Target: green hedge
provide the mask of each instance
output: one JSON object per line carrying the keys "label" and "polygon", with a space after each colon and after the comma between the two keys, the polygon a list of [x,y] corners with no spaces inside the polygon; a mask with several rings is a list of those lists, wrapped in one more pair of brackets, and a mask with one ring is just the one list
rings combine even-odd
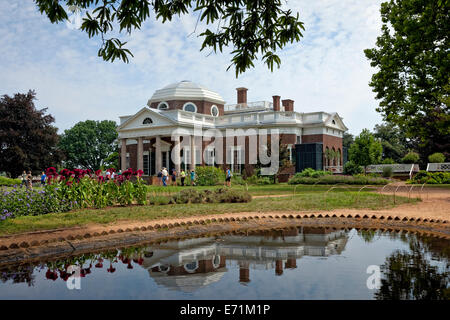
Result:
{"label": "green hedge", "polygon": [[450,172],[429,172],[422,170],[421,170],[414,176],[412,180],[408,180],[409,183],[416,183],[421,184],[425,183],[430,184],[450,184]]}
{"label": "green hedge", "polygon": [[322,176],[317,178],[307,177],[303,177],[295,176],[290,179],[288,183],[292,185],[297,184],[305,184],[309,185],[316,184],[329,185],[341,183],[345,184],[354,185],[384,185],[389,183],[389,180],[386,179],[367,176],[353,176],[331,175]]}
{"label": "green hedge", "polygon": [[223,184],[225,180],[225,172],[222,170],[218,168],[210,166],[198,166],[195,170],[196,177],[195,181],[196,185],[205,186],[213,186],[219,184]]}
{"label": "green hedge", "polygon": [[1,176],[0,177],[0,186],[12,186],[17,185],[17,186],[21,185],[22,181],[19,179],[13,179]]}
{"label": "green hedge", "polygon": [[307,168],[302,171],[303,172],[296,173],[294,177],[306,177],[317,178],[322,176],[331,175],[332,175],[332,173],[328,171],[319,170],[315,170],[311,168]]}

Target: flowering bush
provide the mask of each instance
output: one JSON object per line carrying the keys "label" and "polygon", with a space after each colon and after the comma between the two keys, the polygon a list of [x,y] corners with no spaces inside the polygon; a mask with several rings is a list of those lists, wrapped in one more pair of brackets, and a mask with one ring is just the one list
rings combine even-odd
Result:
{"label": "flowering bush", "polygon": [[[47,183],[42,191],[22,189],[2,190],[0,193],[0,221],[9,218],[27,215],[40,215],[52,212],[65,212],[73,209],[88,208],[101,208],[118,204],[123,205],[130,205],[134,203],[145,205],[147,202],[147,189],[141,178],[143,173],[142,170],[134,171],[131,169],[126,170],[122,175],[116,175],[114,179],[106,181],[99,170],[93,176],[90,170],[73,169],[75,170],[63,169],[59,172],[53,167],[46,169],[47,179]],[[136,183],[131,181],[131,177],[136,177]]]}
{"label": "flowering bush", "polygon": [[13,189],[11,190],[2,190],[0,193],[0,203],[1,205],[0,220],[4,220],[8,218],[12,218],[17,216],[32,215],[40,215],[52,212],[63,212],[68,211],[76,207],[76,203],[72,201],[64,199],[59,199],[55,192],[45,190],[41,191],[33,191],[25,189]]}

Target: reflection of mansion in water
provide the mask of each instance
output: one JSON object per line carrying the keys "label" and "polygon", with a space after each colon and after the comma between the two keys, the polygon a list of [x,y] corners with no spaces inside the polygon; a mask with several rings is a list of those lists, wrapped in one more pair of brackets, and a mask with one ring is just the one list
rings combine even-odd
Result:
{"label": "reflection of mansion in water", "polygon": [[276,275],[282,275],[284,269],[297,268],[297,260],[304,256],[318,256],[323,257],[342,253],[347,241],[346,231],[336,231],[324,229],[303,227],[301,228],[275,232],[261,232],[256,235],[242,236],[225,236],[218,239],[213,237],[192,239],[175,242],[169,242],[147,248],[142,266],[148,270],[150,275],[157,284],[176,290],[190,292],[217,281],[226,273],[228,267],[239,267],[239,282],[244,283],[250,282],[250,270],[267,270],[274,269]]}

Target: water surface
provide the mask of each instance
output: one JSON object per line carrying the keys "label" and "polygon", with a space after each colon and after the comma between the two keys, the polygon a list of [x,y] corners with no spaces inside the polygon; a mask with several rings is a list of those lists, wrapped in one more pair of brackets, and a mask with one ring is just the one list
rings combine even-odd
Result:
{"label": "water surface", "polygon": [[[149,246],[113,250],[99,254],[88,254],[63,260],[45,262],[35,265],[21,265],[0,269],[0,299],[449,299],[449,263],[450,241],[439,239],[419,237],[415,235],[374,231],[349,231],[301,227],[279,231],[261,232],[250,235],[239,235],[191,239]],[[375,274],[366,272],[369,266],[379,267],[381,279],[379,288],[368,288],[367,279]],[[70,265],[80,267],[80,289],[68,289],[67,283],[75,284],[67,270]]]}

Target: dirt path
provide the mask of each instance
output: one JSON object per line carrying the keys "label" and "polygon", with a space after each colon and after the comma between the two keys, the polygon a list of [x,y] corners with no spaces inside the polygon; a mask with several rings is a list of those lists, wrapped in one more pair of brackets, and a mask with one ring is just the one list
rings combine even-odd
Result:
{"label": "dirt path", "polygon": [[[237,219],[250,216],[255,217],[263,217],[289,215],[300,215],[310,216],[319,214],[339,217],[343,216],[360,217],[366,216],[370,217],[375,216],[378,218],[382,217],[386,219],[390,216],[393,220],[396,216],[400,220],[407,218],[407,220],[414,219],[447,221],[444,227],[449,228],[450,212],[450,190],[429,189],[428,192],[424,192],[420,195],[413,192],[409,195],[412,197],[421,197],[423,201],[412,204],[403,204],[393,208],[377,210],[365,209],[338,209],[330,211],[296,211],[258,212],[248,212],[217,214],[199,217],[195,216],[183,218],[178,218],[144,221],[123,221],[107,225],[89,225],[73,228],[44,231],[40,231],[6,236],[0,236],[0,249],[7,250],[13,243],[19,245],[24,243],[29,246],[40,245],[50,242],[87,238],[105,235],[110,233],[138,231],[143,228],[148,229],[159,228],[160,226],[167,227],[194,224],[199,224],[198,221],[222,221]],[[404,191],[396,192],[397,196],[404,196],[408,197],[408,193],[405,188]],[[291,196],[293,195],[273,195],[273,197]],[[393,194],[389,190],[386,194]],[[255,196],[255,198],[262,197],[268,196]]]}

